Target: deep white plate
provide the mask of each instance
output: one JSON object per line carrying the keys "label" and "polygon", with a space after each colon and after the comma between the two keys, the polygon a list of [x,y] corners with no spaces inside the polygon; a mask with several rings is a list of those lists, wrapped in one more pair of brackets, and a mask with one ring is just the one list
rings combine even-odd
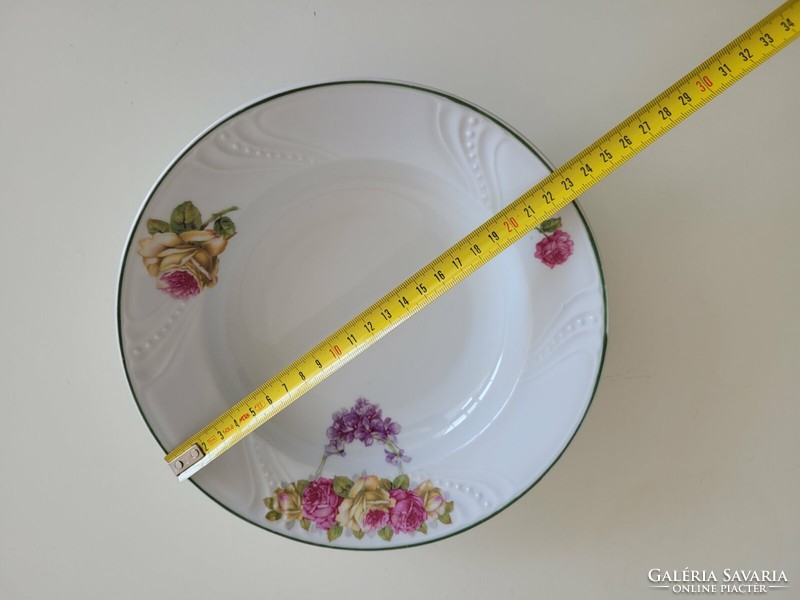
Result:
{"label": "deep white plate", "polygon": [[[358,81],[309,86],[265,98],[225,118],[194,141],[165,172],[145,202],[132,231],[124,257],[118,300],[120,344],[131,388],[147,424],[166,452],[182,441],[545,176],[550,168],[535,148],[497,118],[472,105],[442,93],[406,84]],[[573,205],[448,293],[196,475],[193,483],[228,510],[269,531],[326,547],[387,548],[425,543],[457,533],[499,512],[532,487],[561,455],[582,421],[597,385],[605,349],[606,315],[602,273],[593,239],[578,208]]]}

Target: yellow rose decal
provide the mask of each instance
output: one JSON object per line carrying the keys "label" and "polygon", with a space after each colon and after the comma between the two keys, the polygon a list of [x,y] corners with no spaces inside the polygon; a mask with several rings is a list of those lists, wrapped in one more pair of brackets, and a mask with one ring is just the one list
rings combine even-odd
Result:
{"label": "yellow rose decal", "polygon": [[437,518],[445,514],[447,503],[440,488],[436,487],[430,480],[426,480],[416,488],[415,492],[420,497],[424,509],[429,519]]}
{"label": "yellow rose decal", "polygon": [[303,512],[301,492],[297,488],[295,483],[290,483],[284,488],[279,488],[274,491],[272,495],[264,500],[266,506],[270,510],[267,515],[267,520],[277,520],[282,518],[288,521],[299,521],[303,516]]}
{"label": "yellow rose decal", "polygon": [[[375,475],[371,476],[358,478],[354,483],[339,507],[337,520],[342,526],[355,532],[363,532],[365,528],[364,523],[366,516],[373,511],[386,514],[387,521],[389,508],[394,505],[394,501],[390,496],[388,490],[381,486],[381,480]],[[377,518],[378,514],[370,516],[370,520]],[[338,482],[334,479],[334,486]]]}
{"label": "yellow rose decal", "polygon": [[229,239],[237,233],[233,220],[224,215],[238,208],[232,207],[214,214],[207,221],[203,221],[200,212],[190,200],[177,206],[173,211],[169,223],[154,218],[147,221],[148,237],[140,239],[138,253],[142,256],[145,267],[150,275],[157,278],[157,288],[167,293],[174,298],[183,300],[196,296],[205,288],[216,285],[220,254],[225,250]]}

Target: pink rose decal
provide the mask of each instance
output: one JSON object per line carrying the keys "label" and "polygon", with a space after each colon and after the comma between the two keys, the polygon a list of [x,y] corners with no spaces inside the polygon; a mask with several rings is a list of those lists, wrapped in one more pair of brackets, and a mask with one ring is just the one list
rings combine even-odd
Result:
{"label": "pink rose decal", "polygon": [[332,480],[321,477],[313,481],[303,490],[302,499],[303,517],[309,520],[317,527],[323,530],[327,530],[335,524],[338,512],[342,499],[334,490]]}
{"label": "pink rose decal", "polygon": [[157,283],[157,288],[163,290],[175,299],[186,300],[199,294],[201,290],[198,280],[189,271],[172,271],[161,275]]}
{"label": "pink rose decal", "polygon": [[414,531],[420,528],[427,518],[427,514],[421,498],[414,491],[402,489],[395,489],[389,492],[389,496],[395,500],[395,505],[389,511],[389,523],[392,529],[396,533],[406,533]]}
{"label": "pink rose decal", "polygon": [[574,247],[574,242],[569,234],[561,230],[561,218],[557,217],[544,222],[536,229],[545,236],[544,238],[537,243],[534,256],[551,269],[558,265],[564,264],[573,253]]}
{"label": "pink rose decal", "polygon": [[376,509],[377,510],[371,510],[365,514],[363,523],[365,531],[371,531],[381,529],[389,523],[389,511]]}

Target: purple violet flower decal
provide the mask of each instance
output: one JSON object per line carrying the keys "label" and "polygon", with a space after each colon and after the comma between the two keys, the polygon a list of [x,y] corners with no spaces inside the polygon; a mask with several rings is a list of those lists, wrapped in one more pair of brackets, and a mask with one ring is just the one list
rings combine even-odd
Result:
{"label": "purple violet flower decal", "polygon": [[326,432],[329,441],[324,450],[324,456],[330,456],[335,455],[346,456],[345,445],[357,440],[368,447],[377,442],[386,446],[387,462],[393,465],[399,466],[400,462],[408,462],[412,459],[405,455],[404,451],[397,446],[397,436],[401,430],[401,426],[390,418],[384,418],[378,405],[372,404],[363,397],[357,399],[353,407],[348,410],[344,409],[336,412],[332,415],[333,422]]}

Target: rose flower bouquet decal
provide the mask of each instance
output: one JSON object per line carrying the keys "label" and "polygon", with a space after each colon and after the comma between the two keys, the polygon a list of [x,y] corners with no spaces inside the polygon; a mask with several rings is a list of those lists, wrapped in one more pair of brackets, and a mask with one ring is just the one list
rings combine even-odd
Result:
{"label": "rose flower bouquet decal", "polygon": [[556,217],[544,221],[536,230],[544,236],[536,245],[534,256],[551,269],[559,265],[564,264],[573,253],[574,247],[574,242],[569,234],[562,230],[562,222],[561,217]]}
{"label": "rose flower bouquet decal", "polygon": [[199,294],[204,288],[216,285],[220,254],[225,250],[229,239],[237,233],[233,220],[223,215],[239,209],[234,206],[214,214],[204,222],[200,212],[191,201],[184,201],[173,210],[169,222],[157,219],[147,219],[147,230],[150,236],[139,240],[139,253],[149,274],[157,279],[157,288],[180,300],[186,300]]}
{"label": "rose flower bouquet decal", "polygon": [[[454,503],[446,500],[442,491],[429,480],[423,481],[412,489],[409,477],[403,473],[402,465],[411,460],[397,444],[397,436],[401,429],[399,424],[383,416],[380,407],[360,397],[352,408],[338,411],[333,414],[333,422],[326,432],[328,440],[321,462],[312,480],[297,480],[275,490],[271,496],[263,499],[268,510],[266,517],[269,521],[285,520],[290,528],[296,522],[307,531],[313,527],[327,532],[327,539],[332,542],[347,530],[358,539],[373,533],[389,542],[395,534],[426,533],[430,522],[450,524]],[[395,479],[382,478],[376,475],[363,476],[352,479],[345,476],[321,477],[322,469],[330,456],[346,456],[345,445],[359,441],[368,447],[377,444],[383,446],[386,462],[399,470]]]}

